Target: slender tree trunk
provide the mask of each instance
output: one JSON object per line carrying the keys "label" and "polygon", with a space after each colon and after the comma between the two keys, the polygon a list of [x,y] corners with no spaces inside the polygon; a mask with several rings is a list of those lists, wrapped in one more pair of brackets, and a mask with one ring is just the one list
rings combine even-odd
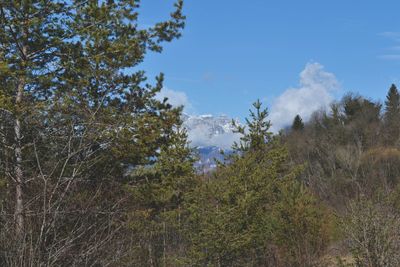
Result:
{"label": "slender tree trunk", "polygon": [[[3,156],[2,163],[4,166],[5,173],[8,173],[8,153],[7,149],[4,148],[1,153],[2,158]],[[1,132],[3,136],[2,137],[2,144],[4,147],[7,143],[6,134],[6,128],[4,124],[2,123],[0,123],[0,132]]]}
{"label": "slender tree trunk", "polygon": [[178,249],[180,253],[180,256],[183,255],[183,252],[182,247],[183,249],[182,240],[182,235],[183,231],[181,225],[181,207],[179,204],[178,209],[178,235],[177,237]]}
{"label": "slender tree trunk", "polygon": [[153,252],[152,251],[151,241],[149,241],[148,247],[149,259],[149,263],[150,267],[154,267],[154,264],[152,256]]}
{"label": "slender tree trunk", "polygon": [[[14,154],[15,158],[15,164],[14,168],[16,187],[16,204],[15,211],[16,233],[18,238],[22,237],[24,230],[25,226],[24,215],[25,208],[24,207],[23,190],[24,184],[24,176],[22,163],[23,159],[22,154],[22,133],[20,115],[20,107],[22,103],[23,99],[24,90],[26,83],[25,71],[28,51],[27,41],[29,34],[28,29],[24,27],[22,36],[21,45],[22,49],[21,54],[21,58],[22,62],[21,67],[21,75],[18,80],[15,103],[17,108],[17,113],[15,116],[14,134],[15,142]],[[27,25],[27,21],[25,21],[24,26]]]}
{"label": "slender tree trunk", "polygon": [[[163,266],[166,267],[166,224],[165,219],[164,217],[163,228]],[[164,210],[164,216],[166,212],[166,211],[165,207]]]}
{"label": "slender tree trunk", "polygon": [[[15,145],[14,151],[15,161],[15,165],[14,169],[16,185],[16,204],[15,211],[16,233],[19,238],[23,234],[24,228],[24,212],[23,189],[24,181],[22,163],[22,148],[21,141],[22,137],[21,130],[21,124],[20,119],[16,116],[14,129]],[[17,89],[17,94],[15,103],[16,103],[17,108],[22,101],[23,92],[25,84],[25,78],[20,78]]]}

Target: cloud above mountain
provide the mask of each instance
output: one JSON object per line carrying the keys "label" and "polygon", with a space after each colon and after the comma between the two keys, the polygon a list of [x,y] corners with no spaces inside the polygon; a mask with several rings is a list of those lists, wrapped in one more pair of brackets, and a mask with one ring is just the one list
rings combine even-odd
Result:
{"label": "cloud above mountain", "polygon": [[222,116],[202,115],[198,116],[194,115],[187,115],[187,113],[192,114],[193,112],[193,107],[189,100],[189,99],[185,92],[173,90],[168,88],[163,88],[156,96],[157,99],[161,101],[165,98],[168,98],[168,101],[173,107],[184,106],[185,115],[183,115],[184,126],[187,128],[188,134],[188,138],[192,147],[198,147],[215,146],[224,149],[230,149],[233,143],[239,140],[240,136],[232,132],[231,119],[226,116]]}
{"label": "cloud above mountain", "polygon": [[186,128],[188,132],[188,138],[190,141],[192,147],[198,147],[215,146],[224,149],[230,149],[235,141],[239,141],[240,135],[236,133],[233,133],[234,128],[232,125],[232,119],[224,115],[217,116],[209,115],[202,115],[198,116],[194,115],[183,115],[183,123]]}
{"label": "cloud above mountain", "polygon": [[165,98],[168,98],[168,101],[173,107],[184,106],[186,111],[192,108],[192,106],[185,92],[172,90],[173,89],[163,88],[156,96],[157,99],[161,101]]}
{"label": "cloud above mountain", "polygon": [[[295,116],[298,114],[306,121],[311,117],[312,113],[322,108],[327,108],[334,99],[334,95],[341,87],[335,75],[325,70],[323,65],[316,63],[308,63],[299,75],[299,85],[285,90],[282,94],[275,98],[270,109],[270,119],[272,123],[272,131],[277,132],[281,129],[291,124]],[[185,106],[185,113],[190,115],[184,115],[184,124],[188,130],[188,138],[192,147],[201,146],[216,146],[225,149],[229,149],[234,141],[239,141],[240,135],[232,133],[231,119],[226,116],[198,115],[193,115],[193,108],[185,92],[172,90],[168,88],[165,88],[156,96],[160,101],[166,97],[173,106]]]}
{"label": "cloud above mountain", "polygon": [[294,88],[289,88],[283,92],[280,96],[275,99],[270,110],[270,119],[273,125],[271,129],[275,132],[291,124],[295,116],[298,114],[305,120],[309,119],[313,112],[319,109],[328,107],[334,99],[334,92],[340,89],[340,84],[334,74],[324,70],[324,66],[318,63],[308,63],[300,74],[299,86]]}
{"label": "cloud above mountain", "polygon": [[215,146],[224,149],[230,149],[235,141],[239,141],[241,135],[230,132],[226,132],[214,135],[209,135],[209,128],[206,124],[189,130],[188,133],[188,138],[192,147],[198,147]]}

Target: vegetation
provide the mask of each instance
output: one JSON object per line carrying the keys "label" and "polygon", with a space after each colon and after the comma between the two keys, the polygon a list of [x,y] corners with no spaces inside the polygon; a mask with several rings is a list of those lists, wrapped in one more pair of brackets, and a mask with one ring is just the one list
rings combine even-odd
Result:
{"label": "vegetation", "polygon": [[280,267],[339,266],[400,266],[400,95],[395,85],[391,86],[384,105],[351,93],[332,105],[330,110],[316,112],[307,123],[297,114],[290,129],[277,135],[270,132],[271,123],[260,101],[256,101],[244,126],[235,125],[242,139],[233,145],[234,153],[212,173],[198,174],[194,168],[195,154],[189,146],[186,131],[182,126],[181,116],[182,108],[173,108],[166,99],[159,101],[154,97],[163,88],[163,74],[158,75],[154,86],[147,82],[145,72],[137,71],[147,52],[162,52],[162,45],[180,37],[184,26],[183,1],[177,1],[169,19],[144,29],[138,26],[139,1],[5,1],[0,8],[0,266],[276,266]]}
{"label": "vegetation", "polygon": [[300,131],[304,129],[304,124],[302,118],[301,119],[300,115],[296,115],[293,121],[293,123],[291,129],[294,131]]}

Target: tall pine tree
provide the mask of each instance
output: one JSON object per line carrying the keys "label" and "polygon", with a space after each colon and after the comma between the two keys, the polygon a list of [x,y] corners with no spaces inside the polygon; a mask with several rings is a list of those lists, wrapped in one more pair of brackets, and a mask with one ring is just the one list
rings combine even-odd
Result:
{"label": "tall pine tree", "polygon": [[394,144],[398,141],[400,133],[400,95],[396,86],[393,83],[390,88],[386,97],[385,106],[385,111],[384,118],[385,122],[386,142],[389,144]]}
{"label": "tall pine tree", "polygon": [[[185,256],[185,248],[190,242],[185,238],[187,230],[187,213],[184,209],[184,205],[188,196],[197,185],[194,173],[194,163],[193,152],[188,146],[186,130],[180,126],[174,130],[169,143],[162,146],[157,162],[153,167],[147,166],[134,169],[130,175],[130,179],[140,181],[128,186],[128,190],[131,194],[131,200],[136,207],[131,213],[130,228],[133,234],[143,244],[139,247],[133,247],[132,252],[136,255],[140,255],[132,265],[144,265],[151,262],[156,266],[176,266]],[[140,262],[140,258],[145,259]]]}
{"label": "tall pine tree", "polygon": [[[148,51],[161,52],[163,43],[180,37],[185,18],[182,13],[183,2],[178,0],[173,11],[168,19],[146,28],[138,24],[140,1],[124,0],[107,1],[57,0],[36,0],[32,1],[7,1],[0,4],[0,113],[1,149],[0,173],[7,177],[8,198],[3,210],[1,233],[8,244],[0,244],[8,263],[20,266],[61,265],[66,266],[89,265],[108,265],[106,257],[115,258],[105,247],[111,242],[120,226],[114,224],[117,208],[123,198],[119,193],[130,169],[140,165],[145,166],[153,164],[163,146],[169,143],[173,130],[179,119],[180,110],[172,108],[168,103],[156,100],[155,96],[163,87],[163,75],[158,75],[155,86],[149,83],[144,72],[137,69]],[[116,251],[121,251],[125,246],[121,245]]]}
{"label": "tall pine tree", "polygon": [[248,129],[241,127],[237,130],[242,134],[241,143],[234,146],[239,152],[229,163],[220,167],[213,175],[213,179],[203,183],[196,189],[187,205],[190,212],[192,246],[190,248],[190,262],[186,265],[203,266],[312,266],[315,256],[322,252],[328,236],[323,228],[326,223],[326,214],[314,197],[302,183],[297,180],[298,175],[301,168],[290,168],[287,161],[287,150],[280,142],[279,137],[273,137],[269,130],[270,123],[267,116],[267,110],[261,109],[261,104],[258,100],[253,106],[255,110],[250,112],[250,119],[246,120]]}
{"label": "tall pine tree", "polygon": [[271,123],[268,119],[268,108],[263,109],[260,100],[257,100],[253,105],[254,110],[250,109],[250,118],[246,118],[246,125],[244,126],[238,125],[233,119],[232,123],[235,128],[235,132],[241,134],[240,142],[235,142],[233,146],[234,150],[244,152],[251,150],[259,150],[263,148],[267,143],[271,141],[272,137],[272,132],[270,132]]}
{"label": "tall pine tree", "polygon": [[292,129],[294,131],[300,131],[304,129],[304,124],[302,118],[301,119],[300,115],[296,115],[292,124],[291,130]]}

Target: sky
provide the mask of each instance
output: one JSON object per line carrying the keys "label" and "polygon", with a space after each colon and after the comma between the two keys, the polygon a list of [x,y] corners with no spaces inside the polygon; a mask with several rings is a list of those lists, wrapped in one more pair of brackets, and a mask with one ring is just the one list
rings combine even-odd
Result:
{"label": "sky", "polygon": [[[165,73],[165,87],[161,95],[168,96],[174,104],[185,104],[187,114],[223,114],[243,120],[252,104],[257,98],[267,105],[275,130],[290,123],[295,115],[300,114],[306,121],[314,110],[328,106],[331,101],[338,99],[347,92],[354,92],[375,100],[383,101],[391,83],[397,83],[400,87],[400,1],[396,0],[338,0],[332,1],[310,0],[251,0],[247,1],[227,0],[186,0],[184,10],[187,19],[182,38],[166,45],[162,54],[149,53],[141,66],[151,78],[161,72]],[[172,9],[173,0],[143,0],[140,12],[140,23],[145,26],[166,18]]]}

